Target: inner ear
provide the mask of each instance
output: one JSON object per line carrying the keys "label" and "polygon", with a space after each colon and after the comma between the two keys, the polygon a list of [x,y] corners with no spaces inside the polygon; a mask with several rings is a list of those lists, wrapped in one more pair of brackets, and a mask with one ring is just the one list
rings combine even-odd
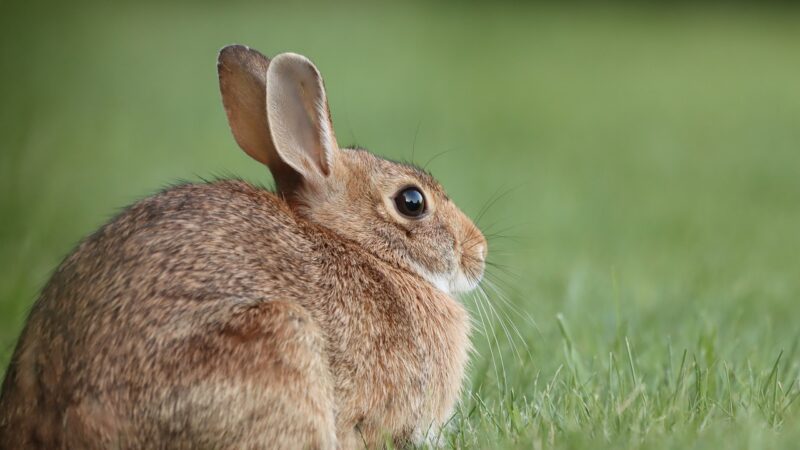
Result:
{"label": "inner ear", "polygon": [[306,57],[292,53],[285,53],[275,57],[269,66],[267,73],[267,87],[266,106],[272,139],[281,158],[306,180],[328,176],[331,172],[334,159],[338,148],[332,126],[326,94],[322,78],[317,69]]}
{"label": "inner ear", "polygon": [[218,56],[218,75],[223,104],[231,130],[238,144],[248,155],[269,167],[279,191],[288,192],[295,189],[299,181],[299,176],[280,156],[272,140],[266,109],[266,79],[270,60],[258,51],[242,45],[231,45],[222,49]]}

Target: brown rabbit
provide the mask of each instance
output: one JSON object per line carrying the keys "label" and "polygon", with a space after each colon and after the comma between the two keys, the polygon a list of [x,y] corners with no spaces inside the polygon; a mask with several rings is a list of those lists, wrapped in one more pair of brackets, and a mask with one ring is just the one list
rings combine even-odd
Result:
{"label": "brown rabbit", "polygon": [[48,448],[302,448],[341,449],[382,446],[388,440],[399,446],[432,438],[451,415],[462,384],[469,347],[469,318],[464,308],[450,293],[472,289],[483,275],[487,244],[481,232],[451,201],[432,176],[412,166],[381,159],[364,150],[337,148],[322,80],[315,66],[303,56],[287,53],[270,60],[245,46],[228,46],[219,53],[218,68],[223,102],[236,141],[250,156],[268,166],[276,180],[277,194],[235,179],[177,186],[134,204],[88,238],[59,266],[33,307],[10,364],[0,399],[0,449]]}

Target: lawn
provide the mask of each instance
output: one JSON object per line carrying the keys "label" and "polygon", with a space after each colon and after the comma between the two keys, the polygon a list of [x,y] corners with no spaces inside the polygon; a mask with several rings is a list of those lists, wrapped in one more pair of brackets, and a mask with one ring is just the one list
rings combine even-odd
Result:
{"label": "lawn", "polygon": [[467,213],[477,218],[490,240],[491,266],[484,293],[464,298],[476,321],[475,352],[462,402],[443,440],[455,448],[754,448],[797,448],[800,436],[800,122],[800,10],[693,7],[645,9],[629,5],[612,8],[428,5],[387,6],[350,4],[295,7],[254,3],[98,4],[65,2],[47,7],[0,5],[0,348],[0,365],[5,367],[28,309],[51,272],[76,243],[125,205],[177,180],[232,174],[269,184],[269,172],[239,151],[227,128],[216,84],[215,51],[231,42],[247,43],[269,54],[291,50],[311,56],[325,76],[339,143],[363,145],[380,154],[425,163]]}

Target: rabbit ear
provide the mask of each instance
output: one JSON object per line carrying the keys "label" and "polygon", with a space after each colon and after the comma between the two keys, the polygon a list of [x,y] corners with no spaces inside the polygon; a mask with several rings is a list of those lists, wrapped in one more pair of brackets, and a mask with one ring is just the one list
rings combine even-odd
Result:
{"label": "rabbit ear", "polygon": [[218,74],[223,103],[231,130],[239,146],[251,157],[268,166],[274,177],[279,191],[292,189],[298,178],[298,174],[284,162],[278,153],[270,135],[266,106],[266,88],[267,72],[270,65],[270,60],[257,51],[241,45],[231,45],[222,49],[218,56]]}
{"label": "rabbit ear", "polygon": [[272,140],[282,160],[291,167],[306,181],[328,176],[331,172],[334,159],[338,148],[332,126],[326,94],[321,76],[312,62],[303,56],[291,53],[285,53],[276,56],[269,65],[266,76],[267,82],[266,106]]}

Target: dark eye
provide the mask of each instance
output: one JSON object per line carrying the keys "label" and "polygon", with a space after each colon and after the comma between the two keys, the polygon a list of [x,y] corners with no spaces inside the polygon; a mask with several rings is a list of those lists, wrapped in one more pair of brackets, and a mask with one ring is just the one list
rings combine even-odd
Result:
{"label": "dark eye", "polygon": [[412,218],[418,218],[426,211],[425,203],[425,199],[421,191],[415,187],[409,187],[402,190],[395,196],[394,200],[398,211],[403,215]]}

